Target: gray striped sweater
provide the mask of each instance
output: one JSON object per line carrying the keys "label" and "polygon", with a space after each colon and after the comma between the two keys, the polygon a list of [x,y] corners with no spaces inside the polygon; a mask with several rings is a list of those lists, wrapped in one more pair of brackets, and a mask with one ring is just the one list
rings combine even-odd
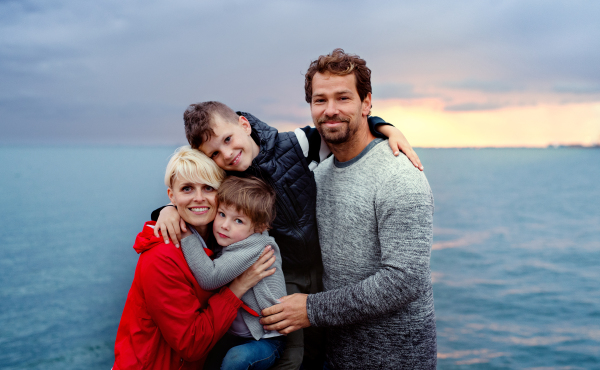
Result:
{"label": "gray striped sweater", "polygon": [[307,304],[308,319],[312,325],[327,328],[327,359],[332,369],[436,369],[436,331],[430,268],[429,264],[432,240],[433,196],[425,175],[416,169],[404,155],[394,156],[386,141],[375,139],[360,155],[348,162],[336,162],[332,156],[319,165],[315,171],[317,186],[317,218],[324,269],[324,292],[308,296]]}
{"label": "gray striped sweater", "polygon": [[[264,278],[242,296],[242,301],[249,307],[259,314],[263,309],[278,303],[278,299],[286,295],[285,281],[281,267],[282,262],[279,248],[273,238],[266,231],[261,234],[256,233],[241,241],[222,248],[222,254],[212,261],[203,250],[205,245],[203,240],[195,235],[188,236],[182,240],[181,246],[190,269],[201,287],[206,290],[214,290],[230,282],[256,262],[267,245],[271,245],[274,251],[276,259],[271,267],[276,269],[274,274]],[[258,340],[266,333],[259,321],[259,317],[255,317],[242,309],[241,314],[253,337]]]}

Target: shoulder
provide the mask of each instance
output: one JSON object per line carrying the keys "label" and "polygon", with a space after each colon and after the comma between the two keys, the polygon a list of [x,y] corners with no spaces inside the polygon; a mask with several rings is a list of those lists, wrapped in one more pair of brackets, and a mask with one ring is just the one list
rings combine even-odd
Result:
{"label": "shoulder", "polygon": [[365,167],[374,172],[368,174],[379,183],[381,190],[398,193],[400,195],[404,193],[420,193],[430,195],[431,191],[428,181],[424,173],[413,166],[409,159],[402,153],[398,156],[394,155],[386,139],[373,148],[366,160]]}
{"label": "shoulder", "polygon": [[176,270],[185,270],[189,268],[181,249],[171,244],[159,243],[152,248],[142,253],[140,257],[140,261],[143,270],[161,270],[165,269]]}
{"label": "shoulder", "polygon": [[333,166],[334,162],[334,156],[332,155],[325,159],[320,163],[318,167],[316,167],[314,171],[315,177],[322,177],[328,174],[331,170]]}

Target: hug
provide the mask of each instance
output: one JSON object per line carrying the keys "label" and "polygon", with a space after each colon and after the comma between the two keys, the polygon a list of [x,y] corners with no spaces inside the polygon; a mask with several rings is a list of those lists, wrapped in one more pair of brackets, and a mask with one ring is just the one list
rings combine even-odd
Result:
{"label": "hug", "polygon": [[[433,196],[416,155],[400,131],[377,117],[371,117],[371,73],[364,60],[338,49],[312,62],[306,74],[305,93],[315,125],[282,134],[250,114],[234,111],[218,101],[190,105],[184,114],[185,131],[190,147],[179,148],[170,161],[164,178],[171,204],[152,213],[156,222],[147,222],[133,245],[140,256],[118,330],[113,369],[345,369],[390,368],[433,369],[436,365],[435,320],[429,263],[432,238]],[[398,148],[407,155],[398,155]]]}

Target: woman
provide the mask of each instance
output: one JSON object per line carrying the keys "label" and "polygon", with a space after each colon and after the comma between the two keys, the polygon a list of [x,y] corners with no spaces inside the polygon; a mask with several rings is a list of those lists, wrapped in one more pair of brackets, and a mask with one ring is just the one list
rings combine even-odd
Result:
{"label": "woman", "polygon": [[[258,261],[229,285],[216,292],[202,290],[197,283],[186,262],[182,251],[171,244],[164,244],[163,238],[154,236],[154,222],[147,222],[135,240],[134,249],[141,253],[119,326],[115,346],[115,357],[114,370],[142,369],[201,369],[208,353],[214,345],[225,333],[235,318],[242,303],[240,299],[244,293],[264,277],[273,274],[275,269],[267,270],[274,260],[273,251],[266,251]],[[224,172],[211,160],[198,151],[192,150],[188,145],[178,149],[169,162],[165,176],[169,197],[184,221],[211,246],[211,225],[217,212],[216,191],[224,177]]]}

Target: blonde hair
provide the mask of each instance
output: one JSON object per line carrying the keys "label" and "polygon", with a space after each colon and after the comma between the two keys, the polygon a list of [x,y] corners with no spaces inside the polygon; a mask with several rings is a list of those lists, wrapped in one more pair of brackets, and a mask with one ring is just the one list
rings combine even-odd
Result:
{"label": "blonde hair", "polygon": [[225,171],[218,167],[216,163],[200,151],[193,149],[188,145],[176,149],[174,153],[171,157],[167,166],[165,176],[165,186],[172,188],[174,181],[179,178],[196,183],[200,183],[208,185],[216,189],[218,189],[225,176]]}

